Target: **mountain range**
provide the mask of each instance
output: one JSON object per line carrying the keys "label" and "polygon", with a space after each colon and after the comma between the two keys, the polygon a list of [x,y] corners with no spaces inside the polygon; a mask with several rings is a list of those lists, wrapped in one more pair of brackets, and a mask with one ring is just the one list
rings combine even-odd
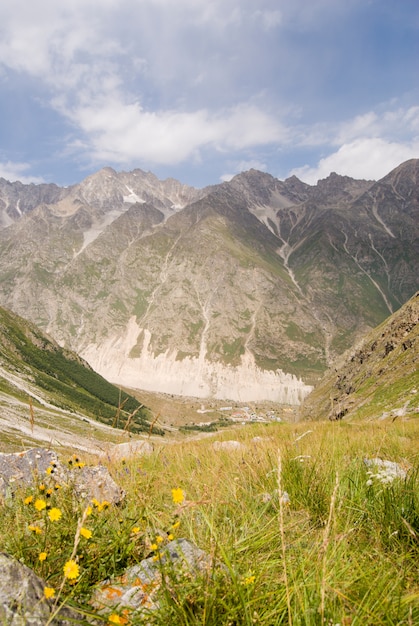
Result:
{"label": "mountain range", "polygon": [[333,174],[312,187],[293,177],[281,181],[266,173],[253,170],[240,174],[228,182],[198,190],[171,179],[160,181],[152,174],[139,170],[118,173],[109,167],[66,189],[53,185],[26,185],[0,180],[0,304],[37,324],[62,346],[78,353],[96,371],[109,380],[128,387],[196,397],[210,397],[244,401],[263,399],[296,405],[304,399],[330,364],[365,334],[398,309],[419,289],[419,160],[408,160],[379,181],[356,180]]}

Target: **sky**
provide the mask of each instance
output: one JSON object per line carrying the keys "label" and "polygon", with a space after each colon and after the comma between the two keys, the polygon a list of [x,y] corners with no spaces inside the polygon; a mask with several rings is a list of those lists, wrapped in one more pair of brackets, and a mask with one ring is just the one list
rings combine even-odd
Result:
{"label": "sky", "polygon": [[27,183],[54,182],[62,186],[74,184],[107,165],[124,172],[137,168],[152,172],[162,179],[172,177],[196,188],[218,183],[251,168],[263,170],[282,180],[294,174],[311,185],[333,172],[358,178],[377,180],[407,159],[419,157],[419,0],[2,0],[0,4],[0,178]]}

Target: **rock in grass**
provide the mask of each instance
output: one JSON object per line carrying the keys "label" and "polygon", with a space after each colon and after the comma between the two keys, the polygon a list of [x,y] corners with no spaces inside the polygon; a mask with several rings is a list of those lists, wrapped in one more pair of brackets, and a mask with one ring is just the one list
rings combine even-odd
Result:
{"label": "rock in grass", "polygon": [[184,576],[192,577],[207,572],[211,572],[215,565],[227,572],[225,566],[215,562],[212,556],[183,537],[171,541],[164,546],[160,546],[154,555],[127,569],[122,576],[100,583],[93,594],[91,603],[100,613],[107,614],[108,612],[125,610],[126,614],[140,614],[157,610],[159,606],[158,594],[162,584],[163,575],[170,584],[181,581]]}
{"label": "rock in grass", "polygon": [[56,453],[50,450],[39,448],[34,448],[27,451],[18,453],[0,454],[0,495],[4,498],[10,496],[19,488],[38,484],[49,479],[63,486],[71,486],[79,497],[89,499],[105,500],[111,504],[118,504],[124,499],[125,493],[114,481],[105,467],[101,465],[93,466],[86,466],[75,459],[71,460],[71,464],[64,464],[60,462]]}
{"label": "rock in grass", "polygon": [[81,614],[67,607],[62,607],[55,616],[54,602],[46,599],[44,593],[45,583],[30,569],[5,553],[0,553],[0,624],[6,626],[44,626],[48,623],[52,626],[72,626],[85,623]]}
{"label": "rock in grass", "polygon": [[77,495],[84,499],[95,499],[99,501],[106,501],[112,504],[119,504],[125,497],[125,493],[112,478],[106,468],[100,464],[96,466],[86,466],[78,470],[75,469],[72,477],[74,482],[74,489]]}
{"label": "rock in grass", "polygon": [[238,441],[234,440],[229,440],[225,441],[217,441],[213,443],[213,448],[218,451],[220,450],[233,451],[238,451],[245,450],[246,446]]}
{"label": "rock in grass", "polygon": [[134,440],[136,441],[125,442],[120,444],[116,444],[110,447],[104,455],[110,462],[120,461],[124,459],[126,460],[140,456],[152,454],[154,450],[152,443],[144,440]]}

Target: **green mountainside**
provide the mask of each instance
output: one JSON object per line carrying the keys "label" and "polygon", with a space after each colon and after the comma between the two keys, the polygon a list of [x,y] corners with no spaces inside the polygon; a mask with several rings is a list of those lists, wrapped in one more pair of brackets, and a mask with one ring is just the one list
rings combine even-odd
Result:
{"label": "green mountainside", "polygon": [[[128,173],[106,168],[64,191],[42,189],[42,201],[29,203],[32,189],[0,183],[0,197],[7,209],[8,226],[0,230],[0,304],[31,320],[58,342],[79,354],[106,379],[129,388],[193,397],[249,401],[265,400],[298,405],[336,358],[403,305],[419,288],[419,160],[412,158],[375,183],[332,174],[312,187],[292,177],[283,182],[264,172],[249,170],[225,183],[197,191],[172,180],[161,181],[138,170]],[[28,208],[21,216],[17,213],[19,197]]]}
{"label": "green mountainside", "polygon": [[357,347],[347,353],[341,364],[328,371],[320,383],[305,400],[300,410],[301,419],[331,420],[348,419],[381,419],[407,416],[419,416],[419,291],[401,308],[365,337]]}
{"label": "green mountainside", "polygon": [[34,325],[4,308],[0,308],[0,385],[3,422],[6,418],[9,407],[14,407],[19,400],[25,406],[28,420],[31,412],[34,420],[39,410],[47,408],[57,410],[51,417],[49,425],[53,428],[57,414],[79,416],[89,421],[94,420],[112,427],[133,433],[148,432],[150,428],[150,411],[133,397],[117,388],[91,369],[89,365],[73,352],[62,348]]}

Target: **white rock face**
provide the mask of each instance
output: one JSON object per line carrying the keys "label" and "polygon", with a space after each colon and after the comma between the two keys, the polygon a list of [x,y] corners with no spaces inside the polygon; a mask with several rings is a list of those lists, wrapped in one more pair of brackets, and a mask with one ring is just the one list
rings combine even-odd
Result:
{"label": "white rock face", "polygon": [[[141,329],[136,322],[136,318],[132,316],[123,335],[109,339],[99,345],[91,344],[80,351],[81,356],[99,373],[112,382],[137,389],[203,398],[228,399],[238,401],[257,401],[268,400],[283,404],[298,405],[313,388],[294,376],[279,370],[274,371],[262,370],[256,365],[252,354],[248,352],[243,356],[241,365],[236,367],[225,365],[207,360],[203,353],[198,357],[188,357],[178,361],[176,352],[167,352],[156,356],[149,348],[151,335],[147,329]],[[140,356],[134,359],[129,356],[132,349],[136,344],[137,338],[143,330],[144,340]]]}

